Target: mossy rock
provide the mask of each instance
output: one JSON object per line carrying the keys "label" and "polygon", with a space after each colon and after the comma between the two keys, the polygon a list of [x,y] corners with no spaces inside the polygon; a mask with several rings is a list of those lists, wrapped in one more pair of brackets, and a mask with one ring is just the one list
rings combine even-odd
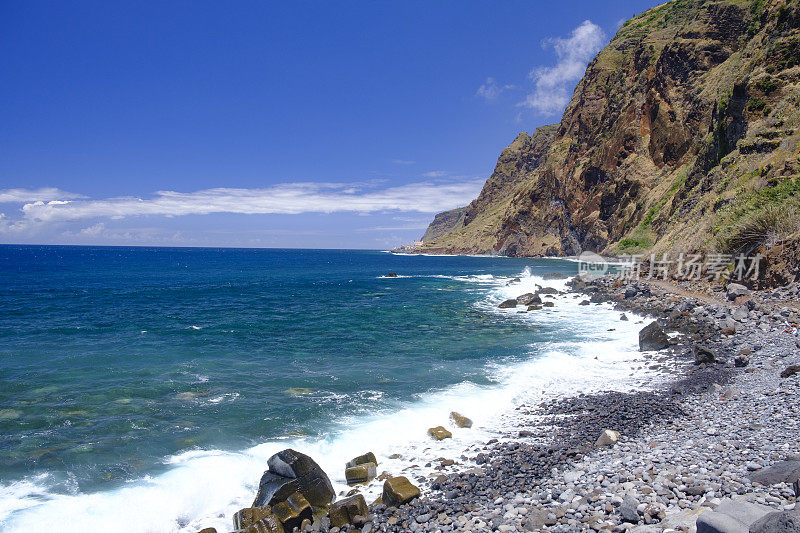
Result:
{"label": "mossy rock", "polygon": [[366,483],[376,476],[376,463],[364,463],[345,469],[345,477],[348,485],[352,485],[362,483]]}
{"label": "mossy rock", "polygon": [[361,493],[353,496],[336,502],[332,504],[329,513],[330,525],[333,527],[340,527],[352,523],[352,519],[356,516],[367,516],[369,512],[365,499]]}
{"label": "mossy rock", "polygon": [[359,465],[367,463],[372,463],[378,466],[378,462],[375,455],[370,451],[347,462],[346,467],[349,468]]}
{"label": "mossy rock", "polygon": [[313,515],[311,505],[303,495],[299,493],[293,493],[286,501],[278,503],[272,507],[273,514],[278,518],[285,529],[291,531],[300,526],[304,520],[311,520]]}
{"label": "mossy rock", "polygon": [[429,436],[430,436],[436,440],[439,441],[452,437],[452,433],[446,429],[442,426],[438,426],[436,427],[430,428],[427,432]]}
{"label": "mossy rock", "polygon": [[462,415],[458,412],[452,411],[450,414],[450,418],[457,427],[462,428],[471,428],[473,424],[471,419]]}
{"label": "mossy rock", "polygon": [[404,476],[398,476],[385,481],[381,498],[383,503],[388,506],[392,506],[396,507],[407,503],[420,496],[420,489],[414,485]]}
{"label": "mossy rock", "polygon": [[[234,523],[235,533],[284,533],[284,529],[279,519],[273,514],[271,509],[267,506],[243,508],[234,515]],[[212,530],[214,528],[207,528]]]}

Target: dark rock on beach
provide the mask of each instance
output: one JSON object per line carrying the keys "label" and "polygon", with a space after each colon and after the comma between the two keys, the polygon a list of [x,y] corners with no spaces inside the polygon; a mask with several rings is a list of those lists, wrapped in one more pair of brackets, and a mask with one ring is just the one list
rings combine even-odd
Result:
{"label": "dark rock on beach", "polygon": [[513,299],[508,299],[499,304],[498,308],[513,308],[517,306],[517,300]]}
{"label": "dark rock on beach", "polygon": [[654,351],[661,350],[669,346],[669,340],[666,334],[656,321],[653,321],[639,332],[639,347],[641,351]]}
{"label": "dark rock on beach", "polygon": [[313,507],[325,507],[333,501],[335,494],[333,487],[327,475],[312,458],[306,455],[291,449],[286,449],[272,456],[268,461],[268,469],[261,478],[257,495],[252,506],[257,507],[276,504],[284,501],[296,492],[302,494]]}

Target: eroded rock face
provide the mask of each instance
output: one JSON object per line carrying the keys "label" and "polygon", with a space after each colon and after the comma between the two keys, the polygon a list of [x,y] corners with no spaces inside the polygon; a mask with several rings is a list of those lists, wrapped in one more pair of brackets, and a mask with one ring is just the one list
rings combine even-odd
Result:
{"label": "eroded rock face", "polygon": [[[753,9],[735,0],[710,0],[706,2],[670,2],[641,14],[623,25],[607,47],[590,62],[559,124],[538,129],[532,136],[520,134],[502,154],[478,198],[458,214],[458,221],[425,246],[427,251],[500,254],[514,256],[573,255],[585,250],[615,254],[648,250],[713,251],[716,244],[728,245],[725,230],[717,234],[715,227],[735,228],[738,221],[726,207],[739,206],[748,199],[732,191],[776,187],[799,172],[800,123],[793,93],[798,80],[796,48],[800,6],[780,0],[766,0]],[[780,252],[770,257],[769,279],[797,278],[800,239],[779,246],[794,259],[782,261]],[[730,252],[751,251],[764,242],[745,242],[729,246]]]}
{"label": "eroded rock face", "polygon": [[333,501],[335,493],[328,477],[315,461],[306,455],[291,449],[286,449],[272,456],[268,461],[268,469],[261,478],[257,495],[252,507],[261,507],[267,505],[274,505],[284,501],[296,492],[302,494],[313,507],[325,507]]}

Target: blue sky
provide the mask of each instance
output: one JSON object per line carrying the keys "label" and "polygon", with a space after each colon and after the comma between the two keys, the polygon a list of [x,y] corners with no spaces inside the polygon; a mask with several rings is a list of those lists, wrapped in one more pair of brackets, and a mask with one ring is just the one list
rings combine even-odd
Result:
{"label": "blue sky", "polygon": [[418,239],[435,212],[469,203],[492,170],[500,151],[520,132],[557,121],[589,58],[612,37],[623,20],[655,5],[658,1],[529,1],[498,2],[446,1],[346,2],[0,2],[0,224],[0,243],[106,244],[350,248],[383,248]]}

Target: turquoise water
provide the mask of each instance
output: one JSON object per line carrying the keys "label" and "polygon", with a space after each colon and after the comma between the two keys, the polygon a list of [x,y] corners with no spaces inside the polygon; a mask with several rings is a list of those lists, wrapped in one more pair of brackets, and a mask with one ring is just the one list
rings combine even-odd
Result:
{"label": "turquoise water", "polygon": [[[365,251],[0,246],[0,528],[11,525],[22,511],[63,496],[110,492],[172,471],[175,457],[203,450],[240,451],[265,443],[297,438],[323,441],[343,425],[391,414],[423,400],[428,393],[465,383],[484,388],[496,380],[489,368],[530,356],[529,344],[581,337],[581,333],[546,324],[513,320],[478,305],[503,280],[524,273],[535,278],[551,271],[574,275],[576,264],[562,261],[498,258],[407,256]],[[387,272],[397,272],[401,278],[382,278]]]}

